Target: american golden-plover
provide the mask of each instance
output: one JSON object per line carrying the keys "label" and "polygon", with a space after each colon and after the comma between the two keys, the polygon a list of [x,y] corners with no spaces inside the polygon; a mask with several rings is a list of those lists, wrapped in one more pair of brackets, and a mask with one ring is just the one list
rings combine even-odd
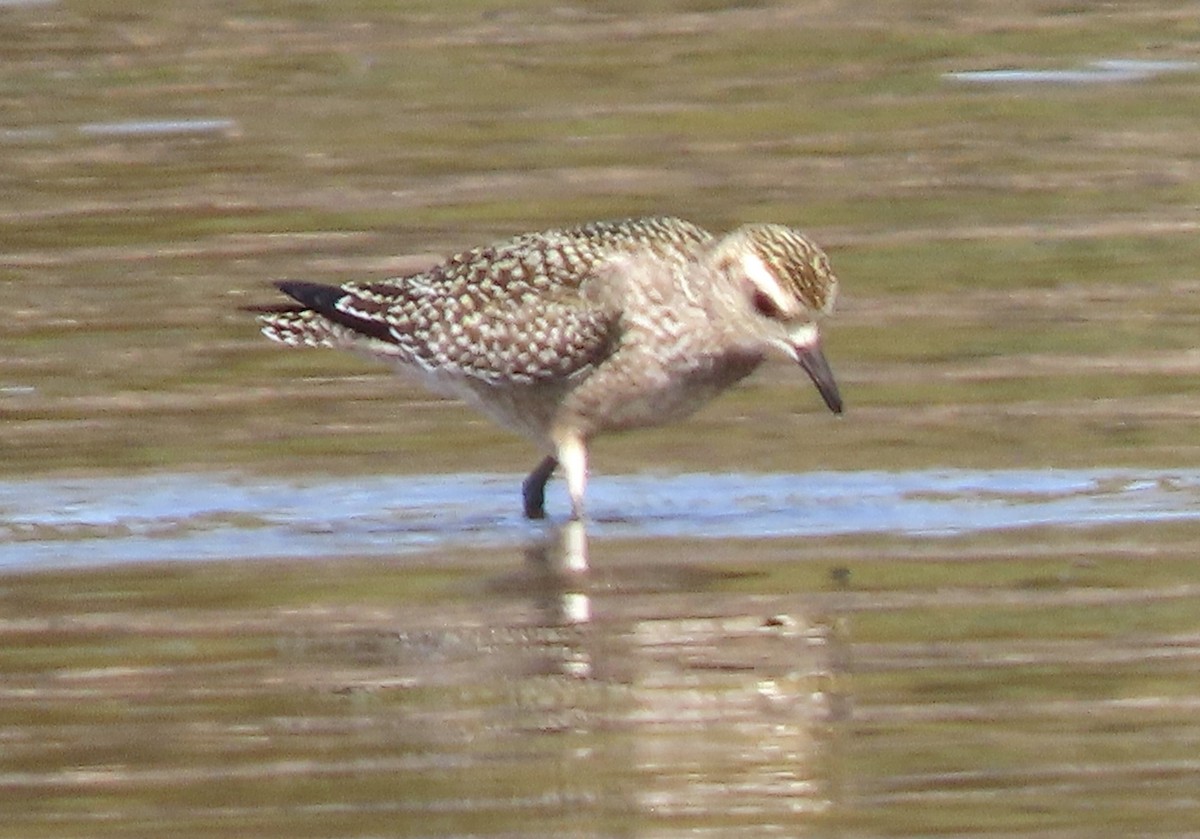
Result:
{"label": "american golden-plover", "polygon": [[301,282],[279,282],[278,287],[299,305],[267,311],[259,316],[265,336],[291,346],[329,346],[357,350],[415,374],[432,390],[468,401],[503,426],[531,439],[547,454],[522,483],[525,516],[543,518],[545,485],[556,467],[563,466],[574,518],[582,517],[587,471],[587,444],[598,433],[662,424],[686,417],[776,353],[799,364],[813,381],[829,409],[840,414],[843,401],[822,350],[816,319],[832,310],[838,283],[822,250],[797,230],[774,224],[747,224],[720,238],[677,218],[644,218],[527,234],[459,254],[424,272],[392,279],[332,286]]}

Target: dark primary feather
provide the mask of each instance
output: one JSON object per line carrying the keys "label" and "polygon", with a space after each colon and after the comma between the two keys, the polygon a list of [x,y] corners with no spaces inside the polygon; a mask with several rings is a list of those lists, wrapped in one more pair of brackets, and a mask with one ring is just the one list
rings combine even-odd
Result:
{"label": "dark primary feather", "polygon": [[338,302],[347,296],[347,292],[340,287],[301,281],[284,281],[276,284],[277,288],[300,303],[308,310],[316,312],[329,320],[360,333],[364,336],[394,343],[395,339],[386,323],[348,313],[339,308]]}
{"label": "dark primary feather", "polygon": [[334,310],[336,302],[346,294],[340,287],[301,281],[284,281],[276,284],[277,288],[306,307],[325,314]]}

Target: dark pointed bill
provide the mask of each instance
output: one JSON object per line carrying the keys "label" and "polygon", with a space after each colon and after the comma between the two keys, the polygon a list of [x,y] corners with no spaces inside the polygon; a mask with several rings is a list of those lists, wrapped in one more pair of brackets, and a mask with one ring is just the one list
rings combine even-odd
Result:
{"label": "dark pointed bill", "polygon": [[843,412],[843,402],[835,378],[818,342],[814,342],[805,346],[794,346],[794,350],[797,361],[814,383],[828,408],[837,415]]}

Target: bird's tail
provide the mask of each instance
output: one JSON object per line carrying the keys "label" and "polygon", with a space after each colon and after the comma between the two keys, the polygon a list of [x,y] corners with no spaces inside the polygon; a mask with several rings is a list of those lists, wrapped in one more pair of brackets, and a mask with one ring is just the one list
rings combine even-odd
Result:
{"label": "bird's tail", "polygon": [[269,309],[255,309],[262,334],[273,341],[290,346],[325,347],[343,346],[354,337],[351,330],[325,318],[317,312],[299,307],[280,307]]}

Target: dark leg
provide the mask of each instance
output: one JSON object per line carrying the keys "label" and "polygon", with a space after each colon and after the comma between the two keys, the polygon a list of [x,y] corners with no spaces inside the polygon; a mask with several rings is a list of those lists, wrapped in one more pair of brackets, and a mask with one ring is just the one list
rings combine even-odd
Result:
{"label": "dark leg", "polygon": [[533,470],[523,482],[522,489],[525,517],[529,519],[541,519],[545,517],[544,503],[545,489],[547,482],[558,465],[557,459],[553,456],[547,456]]}

